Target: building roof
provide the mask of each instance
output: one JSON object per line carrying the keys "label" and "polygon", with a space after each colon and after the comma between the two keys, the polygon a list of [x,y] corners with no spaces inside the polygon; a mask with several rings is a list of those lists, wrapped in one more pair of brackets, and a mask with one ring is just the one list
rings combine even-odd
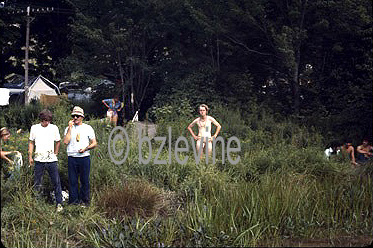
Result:
{"label": "building roof", "polygon": [[52,90],[55,90],[58,95],[60,94],[60,90],[59,90],[58,86],[57,86],[46,78],[41,75],[39,75],[30,86],[29,88],[30,90],[35,88],[39,86],[39,89],[46,89],[46,87],[41,86],[43,82],[47,87],[54,89]]}

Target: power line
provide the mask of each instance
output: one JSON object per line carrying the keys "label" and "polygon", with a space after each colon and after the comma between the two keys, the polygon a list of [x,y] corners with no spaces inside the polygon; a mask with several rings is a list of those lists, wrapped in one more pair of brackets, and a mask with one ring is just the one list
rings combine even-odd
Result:
{"label": "power line", "polygon": [[76,13],[76,11],[72,9],[67,8],[63,8],[51,6],[47,6],[43,5],[22,3],[12,3],[8,4],[5,2],[1,1],[0,4],[0,9],[2,9],[11,15],[24,14],[26,13],[28,7],[30,7],[30,13],[36,13],[40,14],[43,13],[54,12],[58,14],[70,14],[72,15]]}
{"label": "power line", "polygon": [[[59,8],[51,7],[36,7],[32,6],[30,10],[30,13],[40,14],[53,12],[57,14],[66,14],[71,15],[75,14],[75,11],[68,9]],[[23,9],[19,8],[19,9],[10,10],[9,9],[7,13],[13,15],[21,14],[21,15],[26,13],[27,6]]]}
{"label": "power line", "polygon": [[[26,7],[21,8],[21,6],[12,5],[10,9],[8,9],[8,14],[11,15],[21,15],[26,14],[26,36],[25,59],[25,66],[24,64],[25,72],[25,81],[24,85],[25,93],[25,104],[29,103],[28,102],[28,97],[29,79],[28,75],[29,67],[29,49],[30,29],[30,24],[33,20],[36,17],[32,17],[31,15],[35,16],[43,14],[47,14],[53,12],[57,14],[70,14],[70,15],[75,13],[74,11],[67,9],[58,8],[52,7],[29,5]],[[3,10],[5,7],[5,3],[4,5],[1,1],[0,6],[4,6],[2,8]]]}

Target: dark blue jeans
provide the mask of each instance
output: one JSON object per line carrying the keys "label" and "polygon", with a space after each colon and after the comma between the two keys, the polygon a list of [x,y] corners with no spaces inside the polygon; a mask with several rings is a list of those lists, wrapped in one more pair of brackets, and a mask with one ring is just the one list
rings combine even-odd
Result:
{"label": "dark blue jeans", "polygon": [[368,157],[363,156],[365,155],[361,153],[358,153],[357,157],[357,161],[356,162],[360,163],[364,164],[362,163],[368,163],[366,162],[372,161],[372,157],[366,158]]}
{"label": "dark blue jeans", "polygon": [[[69,204],[78,204],[83,203],[87,205],[90,203],[90,184],[89,180],[90,172],[90,156],[82,157],[76,157],[68,156],[68,168],[69,190]],[[79,178],[81,186],[79,191]]]}
{"label": "dark blue jeans", "polygon": [[54,187],[56,202],[57,204],[62,203],[62,192],[60,179],[58,171],[57,162],[41,162],[35,161],[34,172],[34,186],[37,192],[40,194],[42,189],[42,180],[44,173],[44,172],[46,168],[48,172]]}

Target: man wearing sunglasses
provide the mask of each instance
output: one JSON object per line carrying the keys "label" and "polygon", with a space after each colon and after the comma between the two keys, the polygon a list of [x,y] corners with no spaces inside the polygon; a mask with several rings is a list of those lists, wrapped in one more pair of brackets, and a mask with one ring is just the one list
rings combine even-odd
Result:
{"label": "man wearing sunglasses", "polygon": [[[89,180],[90,170],[90,155],[89,151],[97,146],[94,130],[90,125],[83,123],[84,116],[84,112],[82,108],[75,106],[71,115],[73,119],[69,121],[68,126],[65,130],[64,135],[64,142],[67,146],[68,162],[69,193],[69,204],[83,204],[87,207],[90,203],[90,184]],[[80,185],[81,183],[80,192],[78,187],[79,185],[78,181],[80,178]]]}

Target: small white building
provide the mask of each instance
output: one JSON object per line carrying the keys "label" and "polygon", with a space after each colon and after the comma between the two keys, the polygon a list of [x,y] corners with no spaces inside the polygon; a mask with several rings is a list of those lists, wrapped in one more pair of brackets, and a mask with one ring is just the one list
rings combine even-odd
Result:
{"label": "small white building", "polygon": [[41,75],[39,75],[34,81],[31,85],[28,90],[28,103],[29,103],[34,99],[39,100],[42,94],[55,96],[60,95],[60,91],[58,87],[46,78]]}
{"label": "small white building", "polygon": [[9,89],[5,88],[0,88],[0,106],[4,106],[9,105],[10,91]]}

